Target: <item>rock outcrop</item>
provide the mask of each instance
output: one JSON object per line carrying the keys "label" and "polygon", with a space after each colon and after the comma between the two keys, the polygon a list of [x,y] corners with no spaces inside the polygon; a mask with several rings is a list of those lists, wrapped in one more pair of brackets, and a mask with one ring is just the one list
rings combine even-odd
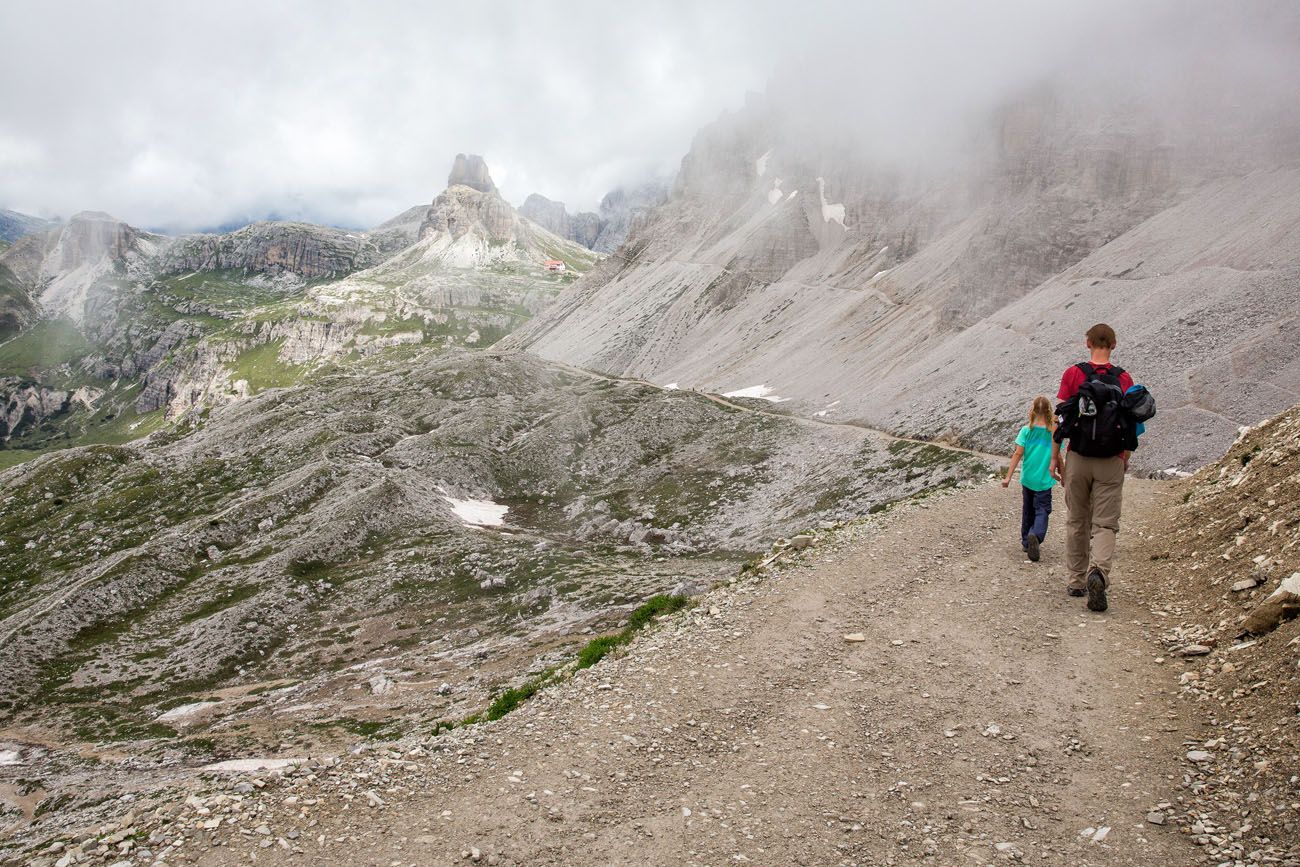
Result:
{"label": "rock outcrop", "polygon": [[20,383],[12,379],[0,379],[0,440],[7,440],[35,427],[45,421],[66,411],[71,404],[72,394],[67,391]]}
{"label": "rock outcrop", "polygon": [[483,193],[497,193],[497,188],[491,177],[487,164],[482,156],[476,155],[457,154],[448,177],[447,187],[465,186]]}
{"label": "rock outcrop", "polygon": [[428,210],[428,205],[416,205],[365,232],[366,237],[373,242],[381,255],[390,255],[413,244],[418,238],[420,227]]}
{"label": "rock outcrop", "polygon": [[556,235],[572,240],[570,219],[563,202],[555,201],[534,192],[527,197],[519,209],[519,214]]}
{"label": "rock outcrop", "polygon": [[162,260],[162,271],[174,273],[204,271],[233,270],[245,275],[264,274],[274,276],[290,274],[308,280],[341,276],[372,265],[380,259],[378,247],[363,235],[338,229],[296,222],[258,222],[227,234],[182,237],[171,244]]}
{"label": "rock outcrop", "polygon": [[588,246],[600,253],[609,253],[621,246],[631,232],[648,214],[667,200],[670,186],[667,181],[653,180],[630,187],[620,187],[608,193],[601,201],[598,214],[599,230],[595,239]]}
{"label": "rock outcrop", "polygon": [[621,245],[635,224],[652,210],[666,201],[668,190],[667,183],[655,181],[628,188],[621,187],[607,194],[601,201],[599,213],[585,212],[569,215],[563,202],[558,202],[536,193],[530,194],[519,210],[520,214],[556,235],[601,253],[609,253]]}

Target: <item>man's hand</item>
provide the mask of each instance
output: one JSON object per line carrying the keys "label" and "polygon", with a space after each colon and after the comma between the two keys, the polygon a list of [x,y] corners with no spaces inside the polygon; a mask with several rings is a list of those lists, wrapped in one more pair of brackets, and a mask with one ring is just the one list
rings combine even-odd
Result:
{"label": "man's hand", "polygon": [[1063,482],[1063,462],[1058,452],[1054,452],[1050,462],[1050,474],[1052,478],[1059,482]]}
{"label": "man's hand", "polygon": [[1126,472],[1128,470],[1130,457],[1132,452],[1126,451],[1121,452],[1120,457],[1122,458]]}
{"label": "man's hand", "polygon": [[1001,486],[1004,488],[1008,488],[1010,483],[1010,477],[1005,477],[1001,482]]}

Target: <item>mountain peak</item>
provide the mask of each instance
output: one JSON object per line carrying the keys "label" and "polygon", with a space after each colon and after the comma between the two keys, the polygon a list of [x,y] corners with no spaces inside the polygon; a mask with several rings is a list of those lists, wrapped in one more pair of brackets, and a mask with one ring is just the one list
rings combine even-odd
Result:
{"label": "mountain peak", "polygon": [[466,186],[484,193],[496,193],[497,189],[491,177],[486,162],[481,155],[456,154],[448,180],[448,187],[459,185]]}

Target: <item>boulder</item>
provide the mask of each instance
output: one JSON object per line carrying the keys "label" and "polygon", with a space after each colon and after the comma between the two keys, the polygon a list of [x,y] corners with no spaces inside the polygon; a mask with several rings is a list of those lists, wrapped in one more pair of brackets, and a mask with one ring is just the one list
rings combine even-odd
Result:
{"label": "boulder", "polygon": [[1242,625],[1242,632],[1257,635],[1266,633],[1275,629],[1284,621],[1300,615],[1300,572],[1295,572],[1281,582],[1278,588],[1253,610]]}

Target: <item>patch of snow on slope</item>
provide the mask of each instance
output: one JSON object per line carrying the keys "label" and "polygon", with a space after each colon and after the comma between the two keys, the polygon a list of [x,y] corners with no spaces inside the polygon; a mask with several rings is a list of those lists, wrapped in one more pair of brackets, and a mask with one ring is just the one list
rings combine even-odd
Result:
{"label": "patch of snow on slope", "polygon": [[222,761],[205,766],[200,770],[207,771],[230,771],[234,772],[247,771],[267,770],[293,766],[307,762],[307,758],[262,758],[260,759],[239,759]]}
{"label": "patch of snow on slope", "polygon": [[4,766],[17,765],[21,764],[21,759],[19,751],[7,749],[5,750],[0,750],[0,766]]}
{"label": "patch of snow on slope", "polygon": [[786,398],[782,398],[772,394],[772,389],[765,385],[756,385],[724,393],[722,396],[729,398],[749,398],[760,399],[775,403],[789,400]]}
{"label": "patch of snow on slope", "polygon": [[499,526],[504,524],[504,517],[508,511],[508,507],[497,504],[490,500],[458,499],[443,494],[444,499],[452,506],[453,511],[466,525],[481,526]]}
{"label": "patch of snow on slope", "polygon": [[780,187],[782,182],[780,178],[774,179],[772,189],[768,192],[767,197],[770,204],[775,205],[782,199],[782,192]]}
{"label": "patch of snow on slope", "polygon": [[824,190],[825,185],[823,177],[818,177],[819,192],[821,203],[821,211],[824,222],[837,222],[841,228],[847,230],[845,223],[845,206],[841,203],[828,203]]}
{"label": "patch of snow on slope", "polygon": [[674,382],[661,386],[662,389],[667,390],[679,390],[679,383]]}
{"label": "patch of snow on slope", "polygon": [[156,721],[161,722],[178,721],[187,719],[200,711],[215,706],[220,702],[210,701],[200,701],[192,703],[181,705],[171,709],[156,717]]}
{"label": "patch of snow on slope", "polygon": [[770,149],[757,159],[755,164],[757,176],[760,177],[764,176],[767,168],[768,161],[772,152]]}

